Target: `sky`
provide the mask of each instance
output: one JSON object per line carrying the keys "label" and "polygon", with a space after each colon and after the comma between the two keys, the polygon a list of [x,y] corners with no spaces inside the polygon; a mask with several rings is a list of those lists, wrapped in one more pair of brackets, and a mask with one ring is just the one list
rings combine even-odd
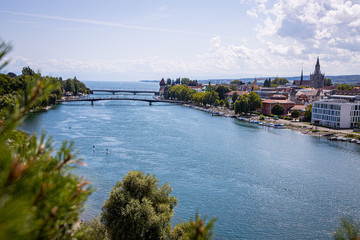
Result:
{"label": "sky", "polygon": [[12,45],[13,49],[7,56],[12,62],[2,71],[20,74],[23,67],[28,66],[44,75],[67,78],[76,76],[80,80],[109,81],[125,81],[156,80],[167,78],[187,77],[191,79],[228,79],[295,76],[299,76],[303,68],[305,76],[314,71],[316,57],[320,58],[321,71],[329,76],[334,75],[360,74],[360,1],[326,0],[214,0],[140,0],[134,1],[112,0],[65,0],[59,1],[37,0],[2,1],[0,12],[0,39]]}

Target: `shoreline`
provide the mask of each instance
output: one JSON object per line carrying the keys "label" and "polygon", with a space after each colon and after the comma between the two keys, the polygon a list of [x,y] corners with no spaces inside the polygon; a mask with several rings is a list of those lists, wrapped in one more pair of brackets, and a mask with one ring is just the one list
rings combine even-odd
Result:
{"label": "shoreline", "polygon": [[287,120],[281,119],[275,120],[268,117],[268,118],[264,120],[260,120],[260,116],[258,115],[244,116],[240,117],[241,121],[237,118],[240,116],[236,116],[233,110],[231,110],[221,107],[211,107],[207,108],[203,106],[195,105],[190,103],[188,104],[184,104],[184,106],[212,114],[212,116],[218,116],[238,119],[239,121],[252,122],[258,124],[281,124],[285,128],[297,131],[303,134],[311,136],[322,137],[328,137],[329,140],[345,141],[348,142],[360,144],[360,140],[355,139],[351,138],[346,138],[347,134],[352,134],[360,137],[360,134],[356,133],[349,129],[333,129],[320,126],[314,126],[307,122],[302,122],[291,120]]}

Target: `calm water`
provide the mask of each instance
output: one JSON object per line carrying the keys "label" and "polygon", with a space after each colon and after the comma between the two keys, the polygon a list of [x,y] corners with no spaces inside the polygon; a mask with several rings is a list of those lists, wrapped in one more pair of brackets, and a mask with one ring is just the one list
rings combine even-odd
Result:
{"label": "calm water", "polygon": [[[158,103],[151,106],[143,102],[121,101],[105,101],[93,103],[67,103],[57,106],[47,112],[30,115],[22,127],[25,131],[40,133],[42,128],[56,139],[56,146],[66,139],[75,141],[80,155],[88,163],[88,167],[79,167],[76,172],[90,180],[97,190],[90,198],[83,218],[88,219],[99,213],[102,205],[116,181],[120,180],[130,170],[140,170],[154,174],[159,178],[161,183],[169,182],[174,189],[173,194],[179,199],[179,205],[175,208],[174,224],[189,220],[197,212],[210,218],[214,216],[218,217],[216,224],[216,239],[330,239],[340,217],[345,215],[360,216],[360,147],[356,144],[333,142],[315,137],[310,137],[287,129],[272,129],[221,117],[212,117],[208,114],[178,105],[164,104]],[[159,84],[147,83],[103,83],[87,82],[88,86],[92,87],[135,89],[157,89]],[[92,145],[96,145],[96,151],[92,150]],[[105,154],[108,147],[110,154]]]}

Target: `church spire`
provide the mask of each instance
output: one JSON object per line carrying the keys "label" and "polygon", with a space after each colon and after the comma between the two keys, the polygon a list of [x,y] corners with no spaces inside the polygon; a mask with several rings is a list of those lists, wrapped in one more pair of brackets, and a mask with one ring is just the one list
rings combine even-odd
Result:
{"label": "church spire", "polygon": [[300,85],[303,85],[303,70],[302,68],[301,74]]}
{"label": "church spire", "polygon": [[317,57],[317,61],[315,66],[315,70],[314,74],[321,74],[320,68],[319,57]]}

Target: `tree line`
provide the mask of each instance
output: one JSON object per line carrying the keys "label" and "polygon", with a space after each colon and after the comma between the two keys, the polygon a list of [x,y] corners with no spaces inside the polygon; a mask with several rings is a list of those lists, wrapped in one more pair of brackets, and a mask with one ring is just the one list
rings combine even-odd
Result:
{"label": "tree line", "polygon": [[22,74],[18,76],[13,73],[4,74],[0,73],[0,109],[7,107],[14,109],[16,104],[16,100],[25,92],[24,99],[24,103],[29,100],[26,93],[29,89],[33,88],[40,79],[44,82],[51,85],[51,91],[49,95],[43,96],[41,100],[36,103],[33,107],[35,109],[41,109],[47,106],[54,105],[59,98],[60,100],[63,95],[63,92],[70,92],[71,95],[78,95],[79,93],[88,94],[90,93],[90,91],[85,84],[76,79],[76,77],[67,79],[68,80],[63,81],[61,77],[42,76],[40,73],[36,73],[29,67],[24,67],[22,70]]}

